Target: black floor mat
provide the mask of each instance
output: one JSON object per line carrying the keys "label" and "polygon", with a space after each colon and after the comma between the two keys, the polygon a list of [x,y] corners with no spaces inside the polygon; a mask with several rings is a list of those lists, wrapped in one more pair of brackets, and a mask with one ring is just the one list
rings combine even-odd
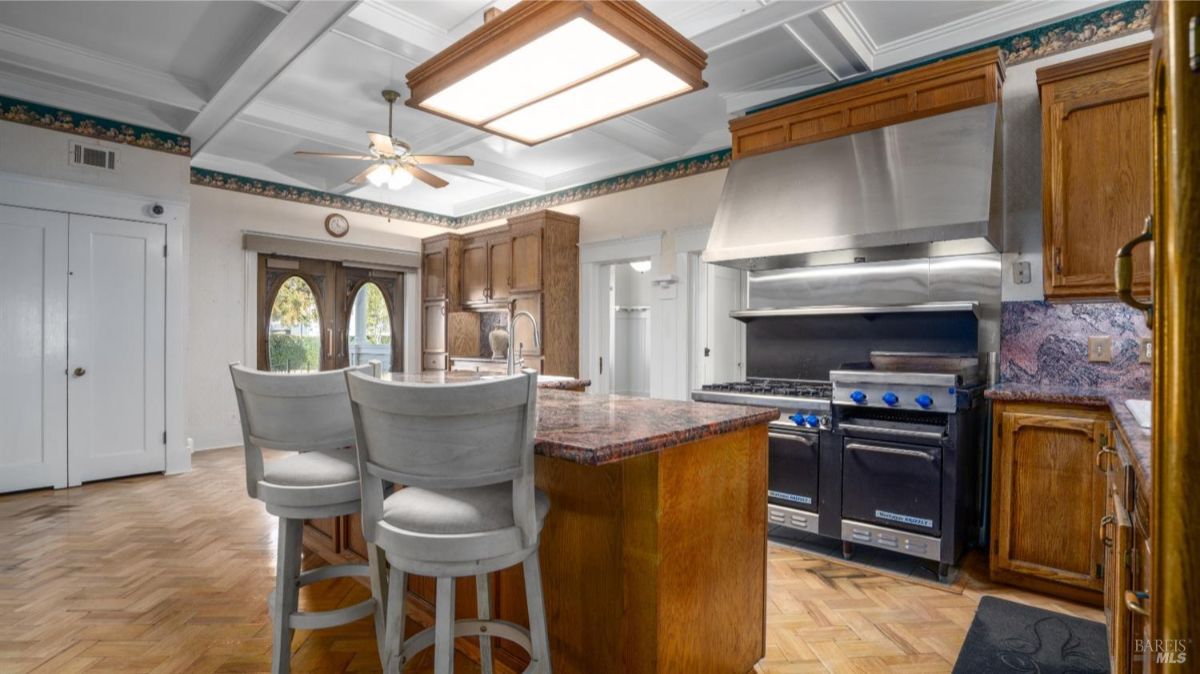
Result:
{"label": "black floor mat", "polygon": [[992,597],[983,597],[953,669],[953,674],[977,674],[1023,672],[1035,672],[1039,674],[1106,674],[1110,672],[1107,648],[1106,628],[1104,624]]}

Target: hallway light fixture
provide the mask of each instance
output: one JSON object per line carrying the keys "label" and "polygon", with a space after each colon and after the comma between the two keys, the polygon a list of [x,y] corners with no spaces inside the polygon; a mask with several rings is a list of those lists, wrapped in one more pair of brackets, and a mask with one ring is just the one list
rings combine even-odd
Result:
{"label": "hallway light fixture", "polygon": [[644,273],[650,271],[652,264],[651,260],[638,260],[629,262],[630,267],[635,271],[639,273]]}
{"label": "hallway light fixture", "polygon": [[635,1],[562,0],[551,2],[524,0],[410,71],[406,78],[411,94],[405,104],[531,146],[706,86],[702,78],[708,55]]}

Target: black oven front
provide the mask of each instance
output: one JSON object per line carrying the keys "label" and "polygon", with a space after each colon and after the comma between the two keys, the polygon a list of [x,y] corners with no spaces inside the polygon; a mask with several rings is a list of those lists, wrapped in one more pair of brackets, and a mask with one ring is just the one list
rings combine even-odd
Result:
{"label": "black oven front", "polygon": [[768,502],[774,505],[817,513],[818,509],[820,434],[815,431],[802,430],[791,423],[778,422],[770,424],[768,434],[769,444],[768,467]]}

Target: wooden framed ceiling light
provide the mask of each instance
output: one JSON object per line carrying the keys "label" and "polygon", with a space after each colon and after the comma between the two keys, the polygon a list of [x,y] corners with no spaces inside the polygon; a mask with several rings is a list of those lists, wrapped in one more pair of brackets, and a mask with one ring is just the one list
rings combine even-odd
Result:
{"label": "wooden framed ceiling light", "polygon": [[707,87],[702,78],[708,55],[637,2],[631,0],[523,0],[407,73],[407,82],[411,95],[405,104],[530,146],[650,105]]}

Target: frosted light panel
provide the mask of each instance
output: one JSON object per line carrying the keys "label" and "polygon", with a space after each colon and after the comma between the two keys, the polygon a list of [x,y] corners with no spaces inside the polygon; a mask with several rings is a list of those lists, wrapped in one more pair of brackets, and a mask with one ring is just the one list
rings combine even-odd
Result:
{"label": "frosted light panel", "polygon": [[479,124],[561,88],[637,56],[637,52],[585,19],[579,17],[495,61],[421,102],[420,106],[473,123]]}
{"label": "frosted light panel", "polygon": [[588,82],[513,112],[486,125],[487,129],[529,142],[550,138],[613,116],[624,111],[633,109],[691,90],[688,84],[654,62],[643,58]]}

